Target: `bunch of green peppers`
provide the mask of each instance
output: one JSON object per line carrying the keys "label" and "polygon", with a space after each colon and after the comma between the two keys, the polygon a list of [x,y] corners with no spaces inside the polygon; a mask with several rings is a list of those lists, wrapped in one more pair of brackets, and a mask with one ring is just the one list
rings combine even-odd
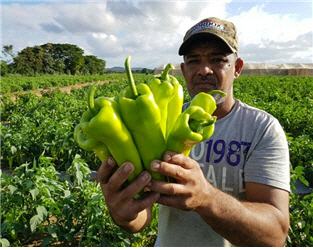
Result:
{"label": "bunch of green peppers", "polygon": [[125,60],[125,68],[129,86],[123,89],[115,98],[100,97],[94,99],[96,87],[92,86],[88,99],[88,110],[84,112],[79,123],[74,129],[74,138],[80,147],[86,150],[91,150],[103,161],[109,156],[114,156],[118,166],[127,161],[134,163],[135,169],[128,179],[128,183],[135,179],[144,170],[150,171],[153,179],[165,181],[169,179],[150,170],[150,163],[155,159],[161,159],[166,150],[171,150],[188,156],[191,150],[196,144],[206,140],[213,134],[216,117],[212,116],[217,104],[211,94],[227,95],[220,91],[213,91],[209,93],[200,93],[195,96],[186,110],[182,113],[183,97],[183,89],[177,79],[169,74],[169,70],[174,68],[172,64],[168,64],[162,74],[154,76],[147,84],[143,83],[136,85],[133,78],[130,67],[130,55]]}

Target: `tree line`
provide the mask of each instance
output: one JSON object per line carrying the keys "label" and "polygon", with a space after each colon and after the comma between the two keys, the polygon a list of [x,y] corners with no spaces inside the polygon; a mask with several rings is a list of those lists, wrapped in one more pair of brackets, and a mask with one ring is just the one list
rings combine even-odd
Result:
{"label": "tree line", "polygon": [[106,61],[98,58],[92,55],[88,55],[84,56],[84,50],[75,45],[67,44],[61,44],[47,43],[39,46],[27,47],[15,55],[13,51],[13,45],[4,45],[2,52],[9,60],[3,61],[1,58],[1,77],[9,73],[17,73],[23,75],[32,76],[46,74],[69,74],[73,75],[82,74],[84,75],[89,74],[104,74]]}

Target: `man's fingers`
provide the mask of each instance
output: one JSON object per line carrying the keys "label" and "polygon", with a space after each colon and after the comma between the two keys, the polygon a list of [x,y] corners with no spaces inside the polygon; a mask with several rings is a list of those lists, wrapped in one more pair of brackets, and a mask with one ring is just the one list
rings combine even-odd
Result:
{"label": "man's fingers", "polygon": [[167,195],[179,195],[183,193],[184,193],[185,189],[183,185],[178,183],[171,183],[154,180],[152,180],[149,184],[148,188],[152,191],[159,193],[161,193]]}
{"label": "man's fingers", "polygon": [[135,195],[142,191],[143,191],[144,187],[150,182],[151,178],[150,172],[144,171],[133,181],[122,191],[122,195],[121,199],[125,199],[128,200],[132,199]]}
{"label": "man's fingers", "polygon": [[161,195],[159,199],[156,202],[159,204],[172,207],[180,209],[180,205],[182,205],[182,198],[181,200],[179,196],[175,197],[177,196],[165,195]]}
{"label": "man's fingers", "polygon": [[116,192],[120,189],[127,179],[131,174],[134,170],[134,166],[132,163],[128,162],[124,163],[114,172],[114,173],[109,179],[107,183],[107,192],[111,193],[115,193]]}
{"label": "man's fingers", "polygon": [[187,169],[189,169],[193,167],[192,159],[182,154],[177,153],[172,151],[166,151],[163,156],[163,160],[166,162],[174,164],[179,165],[184,168]]}
{"label": "man's fingers", "polygon": [[109,179],[112,174],[113,170],[116,165],[116,163],[113,157],[108,157],[101,165],[97,172],[97,177],[100,184],[105,184],[107,183]]}
{"label": "man's fingers", "polygon": [[148,207],[153,206],[154,203],[158,201],[160,197],[160,193],[152,192],[149,193],[149,194],[142,199],[138,200],[134,200],[132,203],[136,205],[134,206],[133,207],[135,213],[139,213],[140,212]]}
{"label": "man's fingers", "polygon": [[172,164],[167,162],[163,162],[158,160],[155,160],[151,162],[150,169],[155,172],[159,173],[166,176],[175,178],[177,180],[184,180],[188,177],[187,175],[188,173],[186,172],[187,170],[183,168],[179,165]]}

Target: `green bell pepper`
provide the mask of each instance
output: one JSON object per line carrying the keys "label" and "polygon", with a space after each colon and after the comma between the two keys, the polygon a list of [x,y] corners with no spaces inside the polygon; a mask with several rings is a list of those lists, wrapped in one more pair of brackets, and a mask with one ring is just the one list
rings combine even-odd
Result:
{"label": "green bell pepper", "polygon": [[224,97],[228,94],[219,90],[213,90],[208,93],[201,92],[196,95],[192,100],[189,107],[182,113],[181,113],[167,139],[167,149],[180,153],[182,153],[188,156],[192,148],[197,144],[210,138],[214,132],[215,126],[215,122],[217,118],[215,116],[211,116],[216,109],[216,103],[214,98],[212,95],[218,94]]}
{"label": "green bell pepper", "polygon": [[80,123],[80,126],[85,135],[89,138],[95,141],[99,141],[105,144],[116,161],[118,166],[120,166],[125,162],[133,162],[135,169],[128,179],[129,183],[133,180],[143,171],[143,167],[139,153],[130,133],[120,117],[118,104],[112,99],[104,97],[100,97],[94,100],[94,94],[97,87],[92,86],[88,101],[88,105],[89,109],[83,113]]}
{"label": "green bell pepper", "polygon": [[130,68],[130,56],[127,56],[125,63],[125,67],[128,80],[129,86],[124,89],[120,92],[118,101],[120,108],[122,118],[133,137],[134,140],[141,157],[145,169],[151,173],[153,179],[161,180],[165,180],[165,176],[161,175],[150,170],[150,164],[153,159],[161,159],[166,149],[166,143],[161,128],[161,122],[160,109],[155,102],[153,95],[148,85],[144,84],[140,84],[136,87]]}
{"label": "green bell pepper", "polygon": [[81,128],[81,124],[79,124],[75,127],[74,132],[74,139],[81,148],[87,151],[94,151],[94,152],[99,158],[102,162],[108,157],[112,155],[111,154],[107,146],[103,143],[99,141],[97,141],[87,137],[84,133]]}
{"label": "green bell pepper", "polygon": [[201,92],[196,95],[192,100],[190,104],[190,106],[199,106],[203,108],[206,112],[212,115],[216,109],[217,108],[215,99],[214,99],[213,95],[217,94],[223,96],[221,97],[226,97],[227,94],[225,92],[218,90],[213,90],[208,93]]}
{"label": "green bell pepper", "polygon": [[180,114],[175,123],[172,130],[169,134],[167,141],[167,150],[175,151],[175,152],[184,154],[184,155],[188,156],[192,148],[197,144],[201,142],[206,140],[211,137],[214,131],[215,124],[216,118],[215,116],[212,117],[209,113],[205,112],[201,107],[197,106],[189,106],[184,112]]}
{"label": "green bell pepper", "polygon": [[192,148],[197,144],[210,138],[214,132],[216,119],[218,119],[214,116],[211,116],[216,109],[216,101],[212,95],[218,94],[224,97],[228,94],[219,90],[213,90],[208,93],[201,92],[196,95],[192,100],[189,107],[178,117],[176,122],[174,126],[167,139],[167,149],[180,153],[182,153],[188,156]]}
{"label": "green bell pepper", "polygon": [[183,87],[182,86],[174,76],[169,75],[170,81],[174,87],[174,95],[173,93],[172,98],[169,102],[168,105],[168,114],[170,114],[167,118],[166,137],[167,138],[175,123],[178,117],[181,113],[184,97]]}
{"label": "green bell pepper", "polygon": [[168,64],[164,70],[161,75],[154,76],[154,79],[149,81],[148,84],[153,94],[155,101],[159,108],[161,112],[161,127],[164,137],[166,138],[181,111],[182,106],[183,102],[183,89],[175,77],[169,75],[169,70],[174,68],[173,64]]}

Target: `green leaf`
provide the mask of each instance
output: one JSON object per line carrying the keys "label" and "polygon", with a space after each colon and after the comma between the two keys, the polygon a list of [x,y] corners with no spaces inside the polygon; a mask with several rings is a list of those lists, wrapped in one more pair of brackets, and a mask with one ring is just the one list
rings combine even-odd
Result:
{"label": "green leaf", "polygon": [[303,220],[301,220],[297,222],[298,228],[301,229],[305,228],[306,224],[307,223]]}
{"label": "green leaf", "polygon": [[98,201],[102,199],[100,198],[104,197],[100,194],[98,195],[94,195],[91,197],[91,201]]}
{"label": "green leaf", "polygon": [[37,162],[35,158],[33,160],[33,168],[35,169],[37,166]]}
{"label": "green leaf", "polygon": [[74,237],[73,234],[69,233],[67,233],[63,235],[65,239],[69,242],[73,242],[74,241]]}
{"label": "green leaf", "polygon": [[39,205],[36,209],[38,214],[42,221],[43,219],[44,221],[44,217],[48,215],[48,213],[46,209],[44,208],[46,207],[40,206]]}
{"label": "green leaf", "polygon": [[23,186],[30,187],[34,184],[31,180],[27,180],[23,181]]}
{"label": "green leaf", "polygon": [[49,198],[51,198],[51,194],[50,191],[48,187],[43,187],[44,192],[45,191]]}
{"label": "green leaf", "polygon": [[299,179],[304,185],[309,186],[309,182],[302,176],[300,176]]}
{"label": "green leaf", "polygon": [[0,240],[1,244],[1,247],[9,247],[10,246],[10,242],[5,238],[1,238]]}
{"label": "green leaf", "polygon": [[122,239],[122,240],[127,248],[128,247],[131,245],[130,239],[126,238]]}
{"label": "green leaf", "polygon": [[34,215],[30,220],[30,224],[31,232],[34,232],[41,222],[42,221],[39,215]]}
{"label": "green leaf", "polygon": [[52,238],[51,236],[47,236],[43,238],[43,241],[41,246],[43,247],[47,246],[50,242]]}
{"label": "green leaf", "polygon": [[295,172],[299,175],[303,174],[304,167],[302,166],[298,166],[295,168]]}
{"label": "green leaf", "polygon": [[36,196],[39,194],[39,190],[36,188],[29,191],[31,193],[33,201],[34,200],[36,200]]}
{"label": "green leaf", "polygon": [[8,188],[10,191],[11,196],[18,188],[12,185],[8,185]]}
{"label": "green leaf", "polygon": [[8,139],[8,137],[11,137],[13,135],[9,133],[5,135],[4,138],[5,139],[9,140]]}
{"label": "green leaf", "polygon": [[0,169],[1,173],[1,184],[4,185],[8,184],[10,182],[10,178],[4,173],[3,174],[1,170]]}
{"label": "green leaf", "polygon": [[11,152],[13,156],[17,151],[16,147],[15,146],[11,146]]}
{"label": "green leaf", "polygon": [[72,193],[68,190],[66,190],[65,189],[63,198],[69,197],[71,194]]}
{"label": "green leaf", "polygon": [[76,176],[78,183],[78,185],[82,186],[80,185],[82,185],[83,175],[82,171],[80,170],[81,164],[82,163],[76,162],[75,161],[75,165],[74,163],[76,170]]}
{"label": "green leaf", "polygon": [[58,237],[57,232],[57,228],[54,224],[53,226],[49,226],[48,229],[49,234],[54,238],[57,238]]}

